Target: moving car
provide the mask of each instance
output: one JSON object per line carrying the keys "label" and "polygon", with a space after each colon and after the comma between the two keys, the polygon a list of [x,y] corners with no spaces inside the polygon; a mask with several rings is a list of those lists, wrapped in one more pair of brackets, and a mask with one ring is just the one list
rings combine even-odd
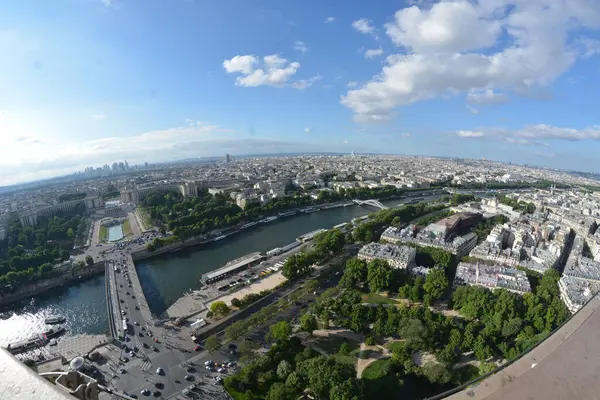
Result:
{"label": "moving car", "polygon": [[190,381],[194,379],[192,375],[185,375],[184,379],[188,381]]}
{"label": "moving car", "polygon": [[156,371],[156,372],[158,375],[162,375],[164,374],[164,370],[160,367],[158,367]]}
{"label": "moving car", "polygon": [[145,396],[149,396],[151,394],[150,390],[146,389],[143,389],[141,392],[141,394]]}

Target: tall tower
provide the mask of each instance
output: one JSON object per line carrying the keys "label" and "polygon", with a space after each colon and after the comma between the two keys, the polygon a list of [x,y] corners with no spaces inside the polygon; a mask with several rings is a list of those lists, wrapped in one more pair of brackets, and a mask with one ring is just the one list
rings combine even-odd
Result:
{"label": "tall tower", "polygon": [[225,157],[225,159],[226,163],[230,163],[231,159],[231,158],[230,154],[226,154]]}

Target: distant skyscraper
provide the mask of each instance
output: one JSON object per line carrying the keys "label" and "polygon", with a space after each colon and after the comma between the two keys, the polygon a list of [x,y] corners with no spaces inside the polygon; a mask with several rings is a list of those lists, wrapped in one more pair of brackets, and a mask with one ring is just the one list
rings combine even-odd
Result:
{"label": "distant skyscraper", "polygon": [[144,167],[145,165],[145,169],[148,169],[148,162],[145,162]]}
{"label": "distant skyscraper", "polygon": [[355,154],[354,149],[351,153],[351,156],[354,157],[355,157]]}
{"label": "distant skyscraper", "polygon": [[226,163],[229,163],[231,161],[231,157],[230,154],[226,154],[225,159]]}

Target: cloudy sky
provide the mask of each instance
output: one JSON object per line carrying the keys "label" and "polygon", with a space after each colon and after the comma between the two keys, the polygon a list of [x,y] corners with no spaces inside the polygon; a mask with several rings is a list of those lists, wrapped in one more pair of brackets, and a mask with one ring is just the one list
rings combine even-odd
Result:
{"label": "cloudy sky", "polygon": [[522,0],[440,1],[354,0],[351,7],[343,0],[278,1],[274,0],[5,0],[0,15],[0,185],[62,174],[125,159],[131,164],[212,155],[310,151],[369,152],[474,157],[600,172],[600,117],[597,98],[600,92],[600,0]]}

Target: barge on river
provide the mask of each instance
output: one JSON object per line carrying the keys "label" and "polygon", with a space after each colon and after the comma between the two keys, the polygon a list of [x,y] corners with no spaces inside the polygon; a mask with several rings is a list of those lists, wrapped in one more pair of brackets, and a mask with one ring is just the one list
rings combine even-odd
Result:
{"label": "barge on river", "polygon": [[66,331],[64,327],[57,327],[59,328],[50,329],[42,333],[20,342],[13,343],[8,345],[6,349],[13,354],[19,354],[36,348],[45,346],[48,342],[49,339],[62,335]]}
{"label": "barge on river", "polygon": [[218,281],[234,274],[245,269],[254,266],[262,261],[267,257],[259,252],[255,252],[229,262],[225,266],[213,271],[202,275],[201,279],[202,283],[206,284]]}

